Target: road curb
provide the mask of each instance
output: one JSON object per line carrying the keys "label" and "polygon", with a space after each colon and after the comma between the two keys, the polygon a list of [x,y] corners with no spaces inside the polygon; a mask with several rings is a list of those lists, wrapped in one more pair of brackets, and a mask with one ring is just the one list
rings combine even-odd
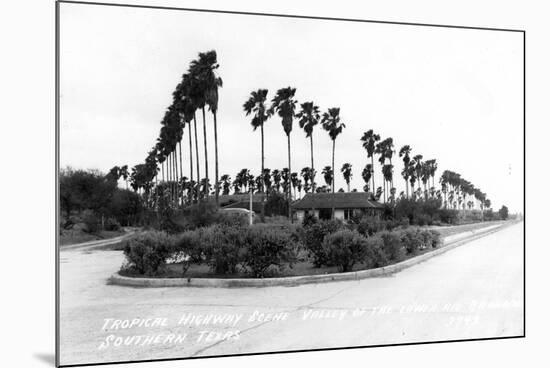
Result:
{"label": "road curb", "polygon": [[327,274],[321,275],[292,276],[286,277],[257,279],[251,278],[226,279],[212,278],[146,278],[128,277],[115,273],[108,280],[109,284],[124,286],[139,287],[210,287],[223,288],[246,287],[295,286],[306,284],[356,280],[389,275],[410,267],[462,245],[501,230],[512,224],[501,224],[495,227],[491,227],[470,232],[472,235],[462,239],[455,240],[442,247],[421,255],[406,260],[401,262],[383,267],[353,272]]}

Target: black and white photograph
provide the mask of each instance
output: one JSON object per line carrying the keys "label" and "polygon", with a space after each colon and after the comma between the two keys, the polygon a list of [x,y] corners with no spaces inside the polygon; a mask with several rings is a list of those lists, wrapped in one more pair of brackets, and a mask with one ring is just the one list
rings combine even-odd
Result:
{"label": "black and white photograph", "polygon": [[57,363],[61,366],[193,358],[516,337],[524,337],[524,33],[520,30],[435,26],[321,18],[59,2],[57,6],[58,35],[57,204]]}
{"label": "black and white photograph", "polygon": [[550,319],[547,176],[550,67],[549,24],[543,2],[480,0],[343,0],[339,1],[277,0],[23,0],[6,2],[0,11],[2,43],[0,74],[2,179],[0,273],[2,296],[0,323],[1,367],[62,367],[195,368],[368,367],[411,368],[520,367],[545,363]]}

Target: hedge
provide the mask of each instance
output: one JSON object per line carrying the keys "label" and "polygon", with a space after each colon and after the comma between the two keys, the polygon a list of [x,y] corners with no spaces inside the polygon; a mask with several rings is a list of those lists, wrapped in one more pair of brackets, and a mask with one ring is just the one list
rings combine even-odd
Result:
{"label": "hedge", "polygon": [[366,236],[355,230],[347,228],[341,222],[332,220],[313,223],[298,230],[295,226],[247,226],[219,224],[187,231],[177,236],[155,231],[137,234],[124,243],[124,252],[127,261],[122,270],[139,274],[152,275],[161,274],[167,263],[178,263],[182,265],[182,276],[192,264],[206,264],[216,274],[248,273],[254,277],[265,277],[279,273],[284,267],[293,265],[298,259],[298,255],[307,252],[314,266],[337,266],[340,272],[350,272],[355,265],[362,264],[368,268],[379,267],[400,261],[425,249],[438,247],[440,243],[440,234],[433,230],[407,229],[388,231],[379,231],[372,236]]}

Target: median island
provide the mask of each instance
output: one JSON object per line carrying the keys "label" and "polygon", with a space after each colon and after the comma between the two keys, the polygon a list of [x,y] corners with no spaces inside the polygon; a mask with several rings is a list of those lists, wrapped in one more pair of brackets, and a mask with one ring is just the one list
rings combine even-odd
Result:
{"label": "median island", "polygon": [[488,221],[456,226],[451,226],[440,223],[425,225],[410,224],[408,220],[384,220],[377,217],[366,216],[346,221],[338,219],[321,220],[313,216],[306,216],[300,223],[292,223],[283,217],[266,218],[262,223],[248,224],[246,217],[217,211],[206,204],[201,204],[200,213],[210,213],[209,225],[195,226],[186,222],[187,230],[174,232],[152,230],[136,234],[121,245],[126,258],[118,274],[124,278],[149,279],[186,279],[190,285],[192,279],[217,279],[226,280],[294,278],[304,276],[343,274],[383,268],[392,265],[400,264],[409,259],[424,255],[444,246],[443,238],[491,227],[502,222]]}

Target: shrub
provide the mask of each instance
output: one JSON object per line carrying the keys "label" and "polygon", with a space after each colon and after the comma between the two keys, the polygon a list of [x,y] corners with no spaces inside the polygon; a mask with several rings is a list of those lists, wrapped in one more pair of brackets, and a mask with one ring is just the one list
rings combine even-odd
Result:
{"label": "shrub", "polygon": [[347,272],[352,270],[353,266],[357,263],[364,262],[367,255],[368,248],[367,239],[356,231],[345,229],[331,234],[327,235],[322,243],[322,247],[327,258],[331,263],[337,266],[340,272]]}
{"label": "shrub", "polygon": [[432,235],[430,231],[428,230],[423,230],[419,232],[419,233],[422,239],[422,242],[421,249],[424,249],[432,246],[432,240],[431,242],[432,236]]}
{"label": "shrub", "polygon": [[[458,219],[458,212],[457,210],[447,209],[440,209],[439,214],[439,216],[442,222],[448,224],[456,224]],[[472,211],[467,211],[470,212],[474,212]]]}
{"label": "shrub", "polygon": [[428,225],[432,225],[432,220],[430,216],[426,214],[421,213],[416,216],[415,221],[416,225],[423,226]]}
{"label": "shrub", "polygon": [[116,231],[120,230],[121,226],[119,222],[114,218],[109,218],[105,221],[104,228],[105,230],[110,231]]}
{"label": "shrub", "polygon": [[165,265],[167,260],[173,252],[174,248],[175,238],[163,232],[157,231],[152,231],[138,234],[125,241],[124,246],[124,253],[127,261],[126,268],[139,274],[152,275],[156,275],[162,270]]}
{"label": "shrub", "polygon": [[365,236],[372,236],[377,233],[381,231],[390,231],[400,226],[405,223],[408,227],[408,221],[382,220],[378,218],[374,217],[363,217],[358,224],[356,228],[358,232]]}
{"label": "shrub", "polygon": [[274,225],[286,225],[291,223],[288,217],[286,216],[277,215],[273,216],[267,216],[265,217],[263,222],[262,223]]}
{"label": "shrub", "polygon": [[441,234],[438,232],[434,230],[427,230],[430,232],[431,236],[431,246],[434,248],[438,247],[441,243]]}
{"label": "shrub", "polygon": [[247,229],[235,226],[215,225],[197,230],[200,246],[206,262],[213,271],[218,274],[231,274],[237,272],[237,267],[241,260],[241,256],[247,239],[246,236]]}
{"label": "shrub", "polygon": [[292,224],[288,221],[284,222],[270,223],[261,223],[253,224],[250,228],[258,229],[262,229],[267,231],[272,230],[276,230],[284,233],[289,235],[293,241],[298,242],[300,241],[300,232],[303,228],[298,224]]}
{"label": "shrub", "polygon": [[398,233],[394,232],[383,232],[379,234],[383,242],[384,249],[389,259],[398,262],[404,259],[406,255],[406,250],[404,246],[401,238]]}
{"label": "shrub", "polygon": [[81,216],[82,222],[85,226],[81,229],[85,232],[90,233],[97,233],[99,230],[99,220],[96,214],[91,210],[84,210]]}
{"label": "shrub", "polygon": [[221,225],[237,227],[242,226],[247,226],[249,223],[249,219],[247,214],[235,213],[231,213],[223,211],[219,211],[214,219],[215,223]]}
{"label": "shrub", "polygon": [[401,235],[401,240],[408,254],[412,254],[413,255],[417,253],[422,247],[424,239],[420,234],[420,231],[417,229],[409,229],[403,231]]}
{"label": "shrub", "polygon": [[214,224],[218,218],[218,211],[215,203],[203,201],[197,204],[189,206],[186,210],[188,225],[193,229],[201,227],[205,227]]}
{"label": "shrub", "polygon": [[382,238],[378,236],[374,236],[366,239],[366,257],[365,262],[369,268],[383,267],[389,263],[389,256],[386,251],[384,242]]}
{"label": "shrub", "polygon": [[311,224],[311,226],[303,227],[300,232],[300,239],[302,243],[309,252],[312,258],[313,264],[317,267],[330,264],[322,244],[326,236],[344,228],[344,224],[339,220],[326,220]]}
{"label": "shrub", "polygon": [[306,227],[317,223],[318,221],[317,217],[314,214],[310,213],[306,213],[304,217],[302,222],[302,226]]}
{"label": "shrub", "polygon": [[507,207],[507,206],[504,205],[499,209],[498,214],[501,220],[507,220],[509,216],[509,211]]}
{"label": "shrub", "polygon": [[203,262],[203,253],[202,242],[199,236],[199,231],[186,231],[179,236],[174,245],[174,250],[166,263],[180,263],[182,266],[182,276],[186,273],[191,264],[199,264]]}
{"label": "shrub", "polygon": [[242,263],[254,277],[265,277],[268,269],[273,267],[279,270],[287,263],[292,263],[295,258],[295,244],[292,240],[290,234],[284,231],[274,229],[248,228],[245,235],[245,242],[244,251],[242,255]]}

